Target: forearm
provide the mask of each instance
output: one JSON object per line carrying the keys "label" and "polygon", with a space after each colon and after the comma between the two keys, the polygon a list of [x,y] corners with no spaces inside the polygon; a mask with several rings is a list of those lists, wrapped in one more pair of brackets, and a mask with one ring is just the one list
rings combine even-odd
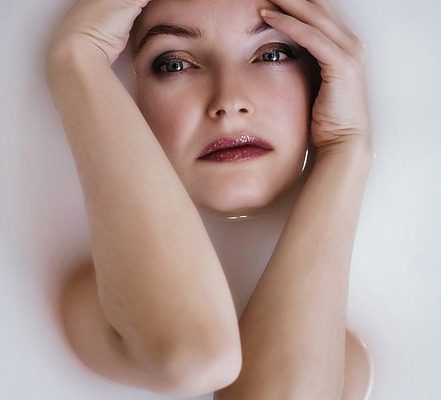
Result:
{"label": "forearm", "polygon": [[216,400],[252,400],[268,399],[323,400],[338,399],[343,387],[345,352],[345,334],[349,271],[354,238],[363,195],[371,164],[371,156],[368,151],[360,150],[359,155],[355,149],[352,154],[343,151],[339,154],[318,155],[316,162],[298,197],[271,258],[239,322],[243,353],[243,367],[238,380],[216,396]]}
{"label": "forearm", "polygon": [[220,263],[195,206],[138,108],[109,66],[98,63],[85,63],[74,53],[50,61],[47,75],[53,98],[60,115],[81,181],[90,229],[91,243],[100,301],[107,318],[135,355],[171,350],[180,342],[187,350],[200,348],[205,343],[207,347],[234,337],[237,322],[233,301]]}

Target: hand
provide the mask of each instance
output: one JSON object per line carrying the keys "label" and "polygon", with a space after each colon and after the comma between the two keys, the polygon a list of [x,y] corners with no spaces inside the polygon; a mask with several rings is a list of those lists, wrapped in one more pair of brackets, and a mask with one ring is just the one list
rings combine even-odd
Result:
{"label": "hand", "polygon": [[322,82],[312,110],[311,133],[311,141],[318,151],[325,148],[338,146],[342,143],[353,142],[360,143],[370,150],[370,127],[363,75],[364,47],[357,35],[345,27],[329,4],[327,0],[270,0],[282,12],[276,11],[276,18],[270,18],[262,15],[265,21],[276,29],[286,34],[306,49],[317,61],[321,69]]}
{"label": "hand", "polygon": [[104,56],[106,61],[111,66],[125,48],[129,38],[129,34],[135,19],[141,12],[143,7],[147,5],[151,0],[79,0],[70,10],[55,32],[50,45],[49,52],[65,51],[65,47],[73,46],[77,49],[79,48],[86,49],[93,48],[100,57]]}

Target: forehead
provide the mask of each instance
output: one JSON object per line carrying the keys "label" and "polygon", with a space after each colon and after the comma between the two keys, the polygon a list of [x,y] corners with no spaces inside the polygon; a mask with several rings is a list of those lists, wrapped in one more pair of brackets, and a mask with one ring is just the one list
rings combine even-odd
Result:
{"label": "forehead", "polygon": [[278,8],[268,0],[162,0],[152,0],[143,10],[136,22],[137,28],[137,38],[144,31],[157,24],[164,23],[180,23],[190,25],[198,26],[201,31],[208,34],[211,29],[215,28],[222,30],[244,32],[244,26],[249,26],[251,21],[255,21],[262,18],[259,14],[259,9],[264,8]]}
{"label": "forehead", "polygon": [[144,9],[144,11],[149,10],[153,13],[157,11],[162,13],[166,11],[167,13],[178,14],[182,12],[187,12],[191,13],[198,12],[213,14],[217,14],[224,11],[228,11],[232,15],[237,15],[244,11],[250,10],[262,7],[275,8],[277,7],[268,0],[151,0]]}

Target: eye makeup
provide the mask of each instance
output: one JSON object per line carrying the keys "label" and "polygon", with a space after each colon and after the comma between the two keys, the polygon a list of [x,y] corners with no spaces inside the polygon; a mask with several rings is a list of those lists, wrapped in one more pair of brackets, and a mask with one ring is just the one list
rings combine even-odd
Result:
{"label": "eye makeup", "polygon": [[[195,62],[188,58],[182,55],[182,52],[175,52],[171,51],[161,55],[154,60],[151,66],[152,73],[156,75],[175,75],[188,71],[181,65],[184,63],[195,64]],[[299,53],[297,49],[284,43],[270,43],[269,45],[263,47],[263,49],[260,53],[261,56],[270,55],[275,55],[281,53],[285,54],[288,57],[279,61],[280,56],[276,59],[263,59],[261,62],[278,65],[293,61],[299,59]],[[180,70],[167,69],[169,64],[176,67],[182,66]],[[164,65],[166,69],[164,70]]]}

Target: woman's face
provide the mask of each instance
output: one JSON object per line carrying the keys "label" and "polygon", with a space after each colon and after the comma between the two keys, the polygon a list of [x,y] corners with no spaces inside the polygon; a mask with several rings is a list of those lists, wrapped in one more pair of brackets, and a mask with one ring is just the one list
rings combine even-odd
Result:
{"label": "woman's face", "polygon": [[[138,25],[132,38],[133,44],[138,45],[149,29],[160,24],[185,26],[201,32],[201,37],[196,38],[167,34],[151,35],[133,60],[136,73],[137,104],[187,190],[196,205],[222,214],[241,213],[253,214],[272,203],[281,193],[290,188],[301,174],[308,142],[310,106],[311,97],[304,50],[288,36],[270,27],[252,35],[246,33],[263,20],[258,12],[262,8],[276,8],[268,0],[152,0],[140,15]],[[212,162],[198,159],[203,149],[213,140],[224,137],[237,137],[244,133],[262,138],[272,146],[273,150],[260,157],[235,162]],[[297,60],[293,51],[299,53]]]}

